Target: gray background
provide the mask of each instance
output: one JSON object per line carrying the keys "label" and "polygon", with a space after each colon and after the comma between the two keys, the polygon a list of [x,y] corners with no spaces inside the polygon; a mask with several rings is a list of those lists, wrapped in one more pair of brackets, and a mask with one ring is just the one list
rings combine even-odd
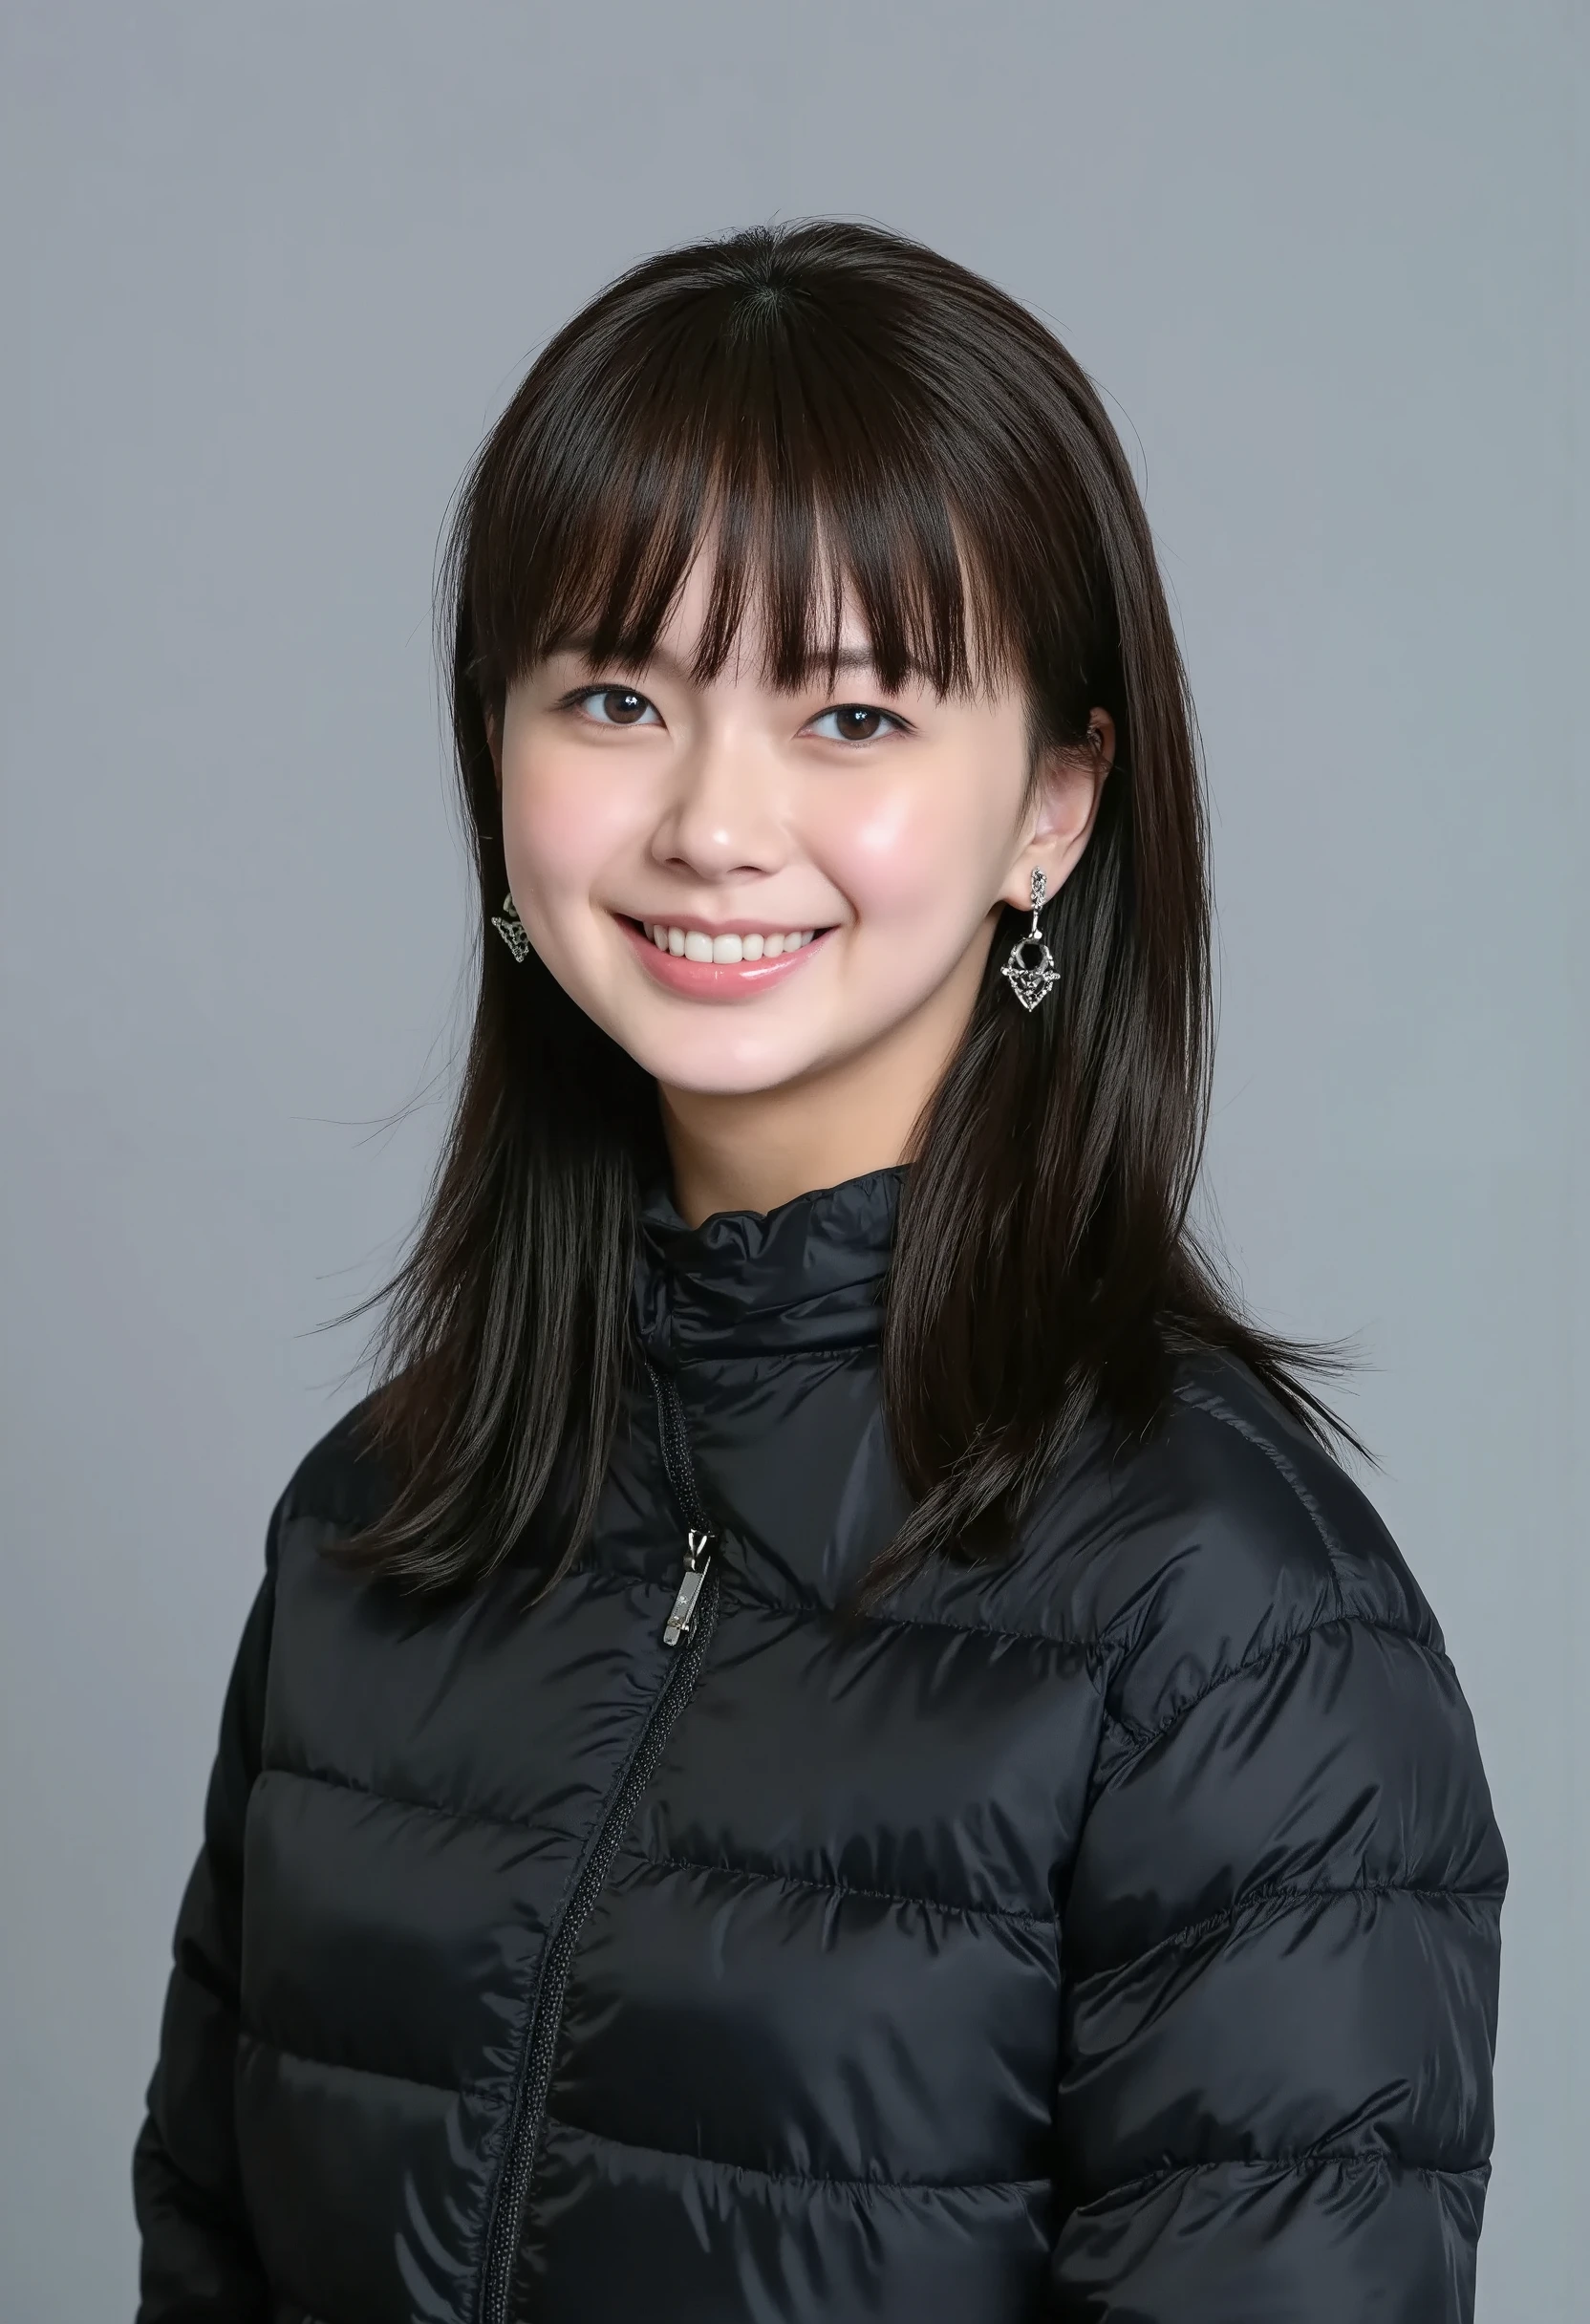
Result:
{"label": "gray background", "polygon": [[265,1516],[292,1463],[356,1388],[357,1336],[312,1329],[374,1283],[413,1217],[442,1119],[466,942],[461,856],[446,803],[428,612],[438,526],[469,453],[545,334],[622,263],[685,234],[808,211],[873,215],[981,268],[1047,314],[1109,394],[1140,468],[1182,623],[1211,763],[1223,968],[1222,1060],[1208,1173],[1249,1299],[1284,1329],[1360,1332],[1370,1365],[1349,1408],[1386,1464],[1371,1488],[1434,1599],[1474,1708],[1515,1875],[1506,1923],[1497,2159],[1480,2270],[1482,2314],[1566,2322],[1586,2271],[1585,1808],[1585,1024],[1582,491],[1585,16],[1531,0],[1219,5],[10,5],[0,33],[0,460],[3,463],[4,1505],[0,1610],[0,2313],[10,2324],[66,2324],[130,2312],[135,2260],[126,2173],[228,1659],[258,1572]]}

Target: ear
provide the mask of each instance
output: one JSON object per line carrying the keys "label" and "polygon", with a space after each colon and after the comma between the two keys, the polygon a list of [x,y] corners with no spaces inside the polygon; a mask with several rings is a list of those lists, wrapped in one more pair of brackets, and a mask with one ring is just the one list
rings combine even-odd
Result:
{"label": "ear", "polygon": [[1030,908],[1032,872],[1036,869],[1044,872],[1048,895],[1054,895],[1079,861],[1092,832],[1105,784],[1113,762],[1117,730],[1108,712],[1096,708],[1090,712],[1085,743],[1048,747],[1039,757],[1023,847],[1012,864],[1009,878],[1000,893],[1001,900],[1024,911]]}
{"label": "ear", "polygon": [[483,711],[484,728],[498,791],[501,795],[503,779],[502,761],[502,721],[500,715],[487,705]]}

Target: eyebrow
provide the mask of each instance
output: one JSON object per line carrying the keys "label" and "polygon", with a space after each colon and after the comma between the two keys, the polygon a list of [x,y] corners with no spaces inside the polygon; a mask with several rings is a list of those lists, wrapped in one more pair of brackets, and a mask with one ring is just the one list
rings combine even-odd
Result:
{"label": "eyebrow", "polygon": [[[821,655],[811,657],[814,673],[866,672],[876,678],[882,691],[890,691],[879,674],[873,650],[868,645],[842,649],[831,656]],[[641,660],[631,662],[616,655],[610,658],[619,666],[641,672],[654,665],[683,682],[694,682],[689,667],[659,642]],[[602,665],[591,651],[594,635],[588,632],[555,641],[548,651],[575,655],[594,671]],[[902,672],[903,679],[926,682],[927,675],[913,659],[907,659]]]}

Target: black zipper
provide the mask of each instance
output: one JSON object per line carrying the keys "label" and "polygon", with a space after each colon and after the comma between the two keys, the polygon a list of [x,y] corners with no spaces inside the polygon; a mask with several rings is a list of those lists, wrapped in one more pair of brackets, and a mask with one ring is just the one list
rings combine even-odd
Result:
{"label": "black zipper", "polygon": [[677,1719],[694,1692],[712,1637],[718,1613],[719,1577],[711,1562],[716,1539],[697,1486],[683,1409],[673,1378],[648,1360],[655,1398],[665,1470],[686,1522],[686,1567],[664,1630],[665,1644],[684,1648],[674,1660],[585,1854],[568,1903],[546,1944],[511,2113],[507,2148],[488,2231],[479,2313],[483,2324],[505,2324],[526,2196],[542,2132],[572,1959],[584,1924],[602,1890],[625,1833],[634,1819]]}

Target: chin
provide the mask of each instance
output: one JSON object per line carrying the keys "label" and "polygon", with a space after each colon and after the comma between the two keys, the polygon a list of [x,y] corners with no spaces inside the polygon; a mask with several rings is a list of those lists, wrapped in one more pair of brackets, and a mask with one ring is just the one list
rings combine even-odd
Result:
{"label": "chin", "polygon": [[736,1054],[730,1044],[621,1044],[664,1089],[706,1097],[749,1097],[770,1094],[821,1069],[821,1057],[802,1055]]}
{"label": "chin", "polygon": [[648,1067],[661,1087],[683,1095],[723,1098],[766,1096],[806,1078],[812,1068],[793,1067],[786,1071],[768,1069],[736,1069],[730,1065],[710,1066],[694,1060],[689,1065],[676,1065],[669,1063]]}

